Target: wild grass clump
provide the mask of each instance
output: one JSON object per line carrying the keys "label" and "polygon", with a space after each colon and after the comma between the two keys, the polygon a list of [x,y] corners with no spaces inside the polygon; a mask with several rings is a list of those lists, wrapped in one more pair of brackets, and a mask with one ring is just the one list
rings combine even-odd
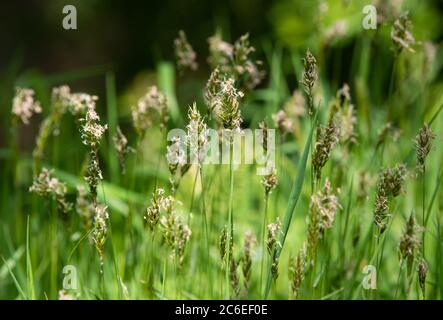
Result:
{"label": "wild grass clump", "polygon": [[[430,46],[420,45],[424,31],[411,34],[416,12],[408,16],[386,4],[380,4],[380,31],[356,38],[352,25],[339,20],[313,34],[309,41],[295,44],[297,50],[282,48],[245,34],[230,42],[219,31],[209,38],[207,60],[182,30],[172,44],[175,63],[162,61],[155,72],[118,94],[106,75],[106,99],[74,90],[77,82],[46,88],[56,77],[39,84],[16,89],[8,122],[11,126],[10,147],[0,150],[0,161],[6,158],[2,184],[0,254],[6,258],[0,268],[0,298],[84,299],[443,299],[442,265],[442,155],[438,139],[442,135],[441,100],[437,43],[433,58]],[[78,277],[77,288],[65,288],[63,280],[66,265],[75,266]],[[236,163],[254,154],[254,164]],[[367,281],[368,271],[376,270],[376,279]],[[238,151],[234,138],[241,137]],[[251,145],[247,133],[253,132]]]}

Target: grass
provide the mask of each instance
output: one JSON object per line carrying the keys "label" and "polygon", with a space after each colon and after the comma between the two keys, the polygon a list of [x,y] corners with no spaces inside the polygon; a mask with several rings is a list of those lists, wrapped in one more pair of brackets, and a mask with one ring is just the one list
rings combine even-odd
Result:
{"label": "grass", "polygon": [[[84,299],[287,299],[295,297],[299,299],[443,299],[442,228],[443,197],[441,188],[443,155],[440,138],[443,133],[443,82],[416,71],[413,66],[423,66],[426,60],[421,46],[414,53],[403,50],[398,55],[386,49],[389,65],[376,59],[379,43],[386,43],[386,34],[382,32],[357,41],[352,49],[352,65],[345,81],[340,82],[343,66],[331,66],[335,61],[344,62],[342,54],[330,55],[328,47],[313,48],[312,53],[318,57],[313,75],[312,106],[301,100],[302,109],[315,108],[315,116],[306,113],[294,114],[297,102],[291,100],[291,91],[296,89],[303,99],[303,50],[287,50],[266,40],[261,43],[266,58],[263,65],[268,75],[255,90],[248,86],[251,75],[238,72],[242,60],[238,55],[224,72],[235,80],[236,89],[244,91],[245,97],[233,97],[220,86],[213,94],[223,102],[213,114],[207,110],[212,101],[201,97],[212,67],[183,75],[172,61],[159,61],[153,81],[167,99],[168,119],[160,118],[154,113],[143,133],[133,130],[132,109],[141,95],[135,87],[125,90],[117,87],[118,74],[106,65],[50,75],[22,75],[4,91],[12,93],[15,85],[34,88],[44,110],[42,116],[33,116],[30,126],[12,124],[11,105],[5,107],[9,141],[0,151],[2,185],[0,209],[0,299],[55,299],[66,296]],[[229,162],[225,164],[179,164],[174,168],[165,160],[172,144],[166,141],[167,129],[186,128],[188,108],[194,99],[209,128],[235,127],[235,117],[242,116],[242,128],[258,128],[258,123],[283,109],[291,127],[285,134],[282,122],[270,124],[276,131],[276,163],[278,184],[271,194],[265,193],[257,164],[234,164],[231,141]],[[89,141],[83,146],[87,124],[65,110],[59,124],[60,134],[46,137],[43,156],[38,165],[52,170],[51,175],[65,187],[40,194],[29,193],[36,175],[32,154],[34,145],[24,147],[19,140],[34,135],[34,129],[55,107],[50,98],[50,87],[64,83],[75,87],[75,80],[102,77],[104,94],[95,105],[101,119],[95,124],[108,125],[107,131],[98,137],[99,147]],[[416,147],[413,142],[425,121],[437,137],[428,146],[423,173],[417,171]],[[97,152],[103,179],[98,179],[96,199],[88,193],[82,208],[77,187],[82,186],[89,192],[91,183],[83,178],[97,173],[91,163],[90,149]],[[120,166],[118,151],[113,142],[119,126],[136,152],[125,152],[126,174]],[[78,289],[62,288],[65,265],[75,266]],[[283,220],[276,237],[276,245],[267,251],[267,222]],[[250,278],[243,268],[247,249],[243,235],[250,231],[258,241],[252,240]],[[364,289],[365,269],[369,265],[376,266],[377,289]],[[340,127],[339,136],[322,138],[319,129],[334,124]],[[385,199],[388,209],[381,210],[381,224],[374,225],[375,206]],[[406,173],[400,177],[391,171],[384,176],[379,173],[405,163]],[[412,211],[418,224],[426,228],[406,228]],[[348,81],[350,98],[338,91]],[[72,206],[66,212],[60,209],[62,199]],[[220,230],[227,231],[225,244],[220,242]],[[417,267],[426,258],[427,274]],[[157,204],[153,199],[160,187],[163,191]],[[254,54],[247,53],[246,61],[255,63]],[[110,217],[98,213],[102,203]],[[352,132],[347,141],[343,136],[350,127]],[[301,264],[290,265],[296,255]],[[438,62],[429,67],[441,70]],[[315,150],[320,144],[329,150]],[[236,98],[241,114],[236,114]],[[441,46],[437,46],[437,55],[441,56]],[[293,283],[299,287],[295,296]],[[146,90],[147,82],[139,85]],[[171,188],[172,176],[176,184]]]}

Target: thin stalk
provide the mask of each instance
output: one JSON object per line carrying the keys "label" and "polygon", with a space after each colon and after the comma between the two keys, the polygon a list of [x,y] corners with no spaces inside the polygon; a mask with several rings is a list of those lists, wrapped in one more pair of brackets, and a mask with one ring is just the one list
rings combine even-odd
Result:
{"label": "thin stalk", "polygon": [[232,251],[234,236],[234,231],[233,210],[233,200],[234,184],[234,180],[233,159],[233,142],[231,139],[230,144],[230,165],[229,163],[230,169],[230,184],[229,205],[229,211],[230,231],[230,256],[232,256]]}
{"label": "thin stalk", "polygon": [[[209,249],[210,245],[209,240],[209,235],[207,218],[206,211],[205,194],[205,190],[203,182],[203,169],[201,163],[198,170],[200,175],[201,193],[202,214],[203,220],[203,227],[205,235],[206,262],[209,266],[209,268],[207,268],[208,283],[211,283],[211,275],[212,269],[210,265],[210,256]],[[211,288],[214,286],[210,286]]]}
{"label": "thin stalk", "polygon": [[105,282],[104,271],[104,263],[101,259],[103,258],[100,258],[100,282],[102,294],[102,299],[105,300],[106,298]]}
{"label": "thin stalk", "polygon": [[399,272],[397,280],[396,291],[395,290],[394,301],[397,297],[397,295],[400,284],[401,276],[403,268],[404,262],[405,260],[403,259],[401,263]]}
{"label": "thin stalk", "polygon": [[413,264],[413,268],[412,266],[410,274],[409,276],[409,280],[408,278],[408,274],[406,275],[408,282],[407,280],[406,295],[406,300],[409,299],[409,296],[412,283],[414,279],[415,272],[412,271],[416,268],[415,267]]}
{"label": "thin stalk", "polygon": [[262,286],[264,270],[264,264],[266,255],[266,251],[265,247],[266,247],[265,233],[267,222],[268,211],[268,207],[269,193],[266,193],[265,196],[264,209],[264,213],[261,232],[261,236],[260,239],[262,248],[261,259],[261,268],[260,275],[259,288],[260,292],[262,290]]}
{"label": "thin stalk", "polygon": [[[314,194],[315,184],[314,168],[312,162],[314,150],[314,148],[311,148],[311,152],[310,150],[311,156],[311,166],[310,170],[311,186],[311,195],[313,195]],[[314,126],[312,116],[310,118],[310,129],[312,133],[314,130]],[[311,108],[311,106],[308,107]]]}
{"label": "thin stalk", "polygon": [[432,194],[430,202],[428,206],[426,215],[425,219],[425,223],[424,227],[426,227],[428,223],[432,209],[434,203],[437,195],[438,194],[438,190],[441,184],[441,181],[443,177],[443,170],[440,170],[440,173],[438,177],[437,178],[436,185]]}
{"label": "thin stalk", "polygon": [[190,204],[190,206],[187,219],[187,224],[190,225],[190,219],[193,208],[194,202],[195,190],[197,182],[197,179],[199,174],[198,170],[195,174],[191,195]]}
{"label": "thin stalk", "polygon": [[26,269],[27,287],[28,299],[34,300],[36,299],[34,281],[34,274],[32,266],[31,258],[30,245],[30,219],[29,214],[27,218],[26,239]]}
{"label": "thin stalk", "polygon": [[[154,280],[153,277],[154,277],[155,257],[154,253],[155,241],[155,233],[153,230],[151,238],[151,245],[149,249],[150,261],[148,270],[147,279],[149,287],[149,290],[151,290],[151,294],[154,295],[153,289],[151,286]],[[166,272],[164,272],[162,282],[166,276]],[[162,291],[162,297],[165,293]],[[164,289],[162,285],[162,290],[163,290]]]}
{"label": "thin stalk", "polygon": [[[100,256],[100,275],[102,295],[102,299],[105,300],[106,298],[105,278],[104,271],[104,256]],[[104,189],[104,185],[101,181],[100,186],[102,191],[104,203],[107,203],[106,196]],[[97,200],[95,198],[94,200],[94,206],[98,205],[96,204]],[[109,227],[109,229],[111,224],[110,219],[108,221]]]}
{"label": "thin stalk", "polygon": [[[132,170],[130,175],[128,183],[129,185],[126,189],[126,193],[129,194],[129,191],[134,191],[135,187],[136,175],[136,169],[138,165],[141,151],[140,146],[144,138],[144,136],[137,135],[137,138],[135,152],[135,157],[133,163]],[[128,216],[126,217],[124,229],[126,234],[129,236],[124,238],[124,247],[127,248],[129,239],[129,243],[133,241],[132,234],[133,229],[132,226],[133,218],[134,212],[133,214],[135,204],[133,200],[130,200],[128,206]],[[122,274],[125,274],[126,263],[125,260],[127,259],[123,259]],[[133,242],[128,244],[131,246],[134,246]]]}
{"label": "thin stalk", "polygon": [[50,289],[51,295],[54,299],[57,295],[57,275],[58,253],[57,225],[56,206],[54,202],[55,201],[51,201],[51,221],[50,226],[51,234],[50,265],[50,276],[51,274],[50,283]]}
{"label": "thin stalk", "polygon": [[143,251],[143,265],[141,278],[144,279],[145,283],[147,284],[148,290],[150,290],[149,285],[150,276],[152,268],[152,264],[154,260],[153,252],[154,242],[154,236],[155,234],[152,230],[151,235],[151,237],[146,237],[143,244],[146,246],[147,244],[147,249]]}
{"label": "thin stalk", "polygon": [[200,164],[199,172],[200,174],[200,180],[202,192],[201,196],[202,208],[203,221],[205,233],[207,248],[208,260],[209,258],[209,236],[208,225],[206,209],[205,192],[203,172],[203,169]]}
{"label": "thin stalk", "polygon": [[178,299],[179,299],[179,294],[180,296],[179,289],[180,285],[179,287],[180,276],[178,272],[177,260],[175,257],[174,262],[174,272],[175,276],[174,278],[175,294],[175,298]]}
{"label": "thin stalk", "polygon": [[[279,165],[282,173],[284,170],[284,163],[283,144],[283,136],[280,134],[277,136],[279,149],[277,155],[276,165]],[[281,192],[280,188],[276,188],[275,192],[274,201],[274,210],[275,216],[274,214],[273,219],[276,219],[276,216],[278,212],[278,206],[281,193]]]}
{"label": "thin stalk", "polygon": [[227,270],[227,281],[228,287],[227,291],[229,295],[229,269],[231,265],[231,261],[233,257],[233,252],[234,232],[233,209],[233,203],[234,181],[233,158],[233,138],[231,135],[229,141],[230,145],[229,164],[229,175],[230,185],[229,202],[228,219],[230,227],[228,245],[228,259],[226,268]]}
{"label": "thin stalk", "polygon": [[309,287],[311,291],[312,289],[311,295],[311,299],[315,299],[315,286],[314,288],[315,283],[315,279],[317,264],[317,249],[316,247],[314,253],[313,251],[312,263],[309,276]]}
{"label": "thin stalk", "polygon": [[426,226],[425,207],[426,203],[425,199],[426,191],[426,167],[424,163],[423,168],[422,187],[422,223],[424,230],[422,233],[422,255],[425,260],[425,236]]}
{"label": "thin stalk", "polygon": [[165,294],[166,278],[167,278],[166,273],[167,275],[167,257],[168,256],[164,257],[163,266],[163,273],[162,284],[162,288],[161,295],[164,296]]}
{"label": "thin stalk", "polygon": [[[113,260],[114,270],[118,284],[118,299],[121,300],[123,299],[123,281],[122,281],[118,265],[118,262],[116,256],[116,252],[114,244],[112,240],[113,239],[112,234],[112,228],[110,222],[108,227],[109,233],[109,239],[112,255]],[[126,295],[124,298],[127,299]]]}
{"label": "thin stalk", "polygon": [[346,238],[349,224],[349,220],[352,201],[353,180],[353,177],[351,177],[351,181],[350,188],[348,194],[348,202],[346,208],[345,224],[343,233],[342,238],[342,244],[341,249],[342,247],[342,254],[341,252],[342,258],[342,269],[344,269],[344,266],[346,258]]}

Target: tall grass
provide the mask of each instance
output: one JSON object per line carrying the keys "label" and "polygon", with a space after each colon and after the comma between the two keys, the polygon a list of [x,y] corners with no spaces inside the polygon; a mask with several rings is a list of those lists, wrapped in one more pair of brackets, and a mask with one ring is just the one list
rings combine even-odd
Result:
{"label": "tall grass", "polygon": [[[36,78],[20,84],[35,88],[34,103],[41,102],[44,118],[34,154],[20,145],[20,136],[29,135],[30,128],[18,110],[9,120],[11,133],[8,148],[2,151],[2,197],[0,223],[0,298],[13,299],[79,298],[92,299],[414,299],[443,299],[441,220],[442,209],[441,184],[443,174],[441,152],[443,94],[440,80],[413,71],[413,66],[426,61],[423,50],[408,37],[408,46],[394,37],[395,53],[390,52],[390,71],[380,74],[380,82],[372,80],[370,62],[380,41],[388,40],[383,32],[355,44],[348,87],[338,74],[327,76],[331,61],[342,60],[342,55],[330,58],[327,45],[314,47],[301,60],[303,50],[292,52],[264,41],[265,62],[261,64],[256,60],[261,48],[255,52],[246,34],[233,43],[225,42],[219,33],[209,39],[209,65],[196,72],[195,54],[184,33],[180,33],[177,68],[171,61],[158,62],[156,76],[127,94],[116,87],[117,73],[101,67]],[[221,141],[229,146],[229,164],[187,163],[173,147],[189,143],[192,111],[202,126],[232,132],[260,128],[259,119],[273,119],[278,141],[274,176],[257,176],[258,164],[234,164],[234,140]],[[65,108],[55,109],[59,100],[49,99],[51,86],[66,82],[74,88],[76,79],[98,74],[103,80],[104,100],[70,90]],[[63,266],[75,266],[77,288],[63,288]],[[365,287],[367,265],[375,267],[377,277],[376,288]],[[188,134],[183,140],[166,141],[167,129],[180,128]],[[422,106],[419,118],[409,114],[416,105]],[[424,94],[425,88],[413,85],[426,80],[428,94]],[[32,114],[30,121],[35,127],[41,119]],[[78,186],[88,191],[81,200]],[[374,70],[385,67],[373,59]],[[203,135],[199,147],[211,142]],[[270,67],[268,79],[261,72]],[[442,68],[434,61],[430,68]],[[58,136],[54,130],[55,121],[59,129]],[[38,179],[42,171],[46,180]],[[275,197],[269,194],[275,188]]]}

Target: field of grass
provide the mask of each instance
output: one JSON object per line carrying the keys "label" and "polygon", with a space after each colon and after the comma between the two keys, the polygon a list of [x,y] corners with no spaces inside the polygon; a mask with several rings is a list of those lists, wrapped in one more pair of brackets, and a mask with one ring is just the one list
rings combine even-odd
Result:
{"label": "field of grass", "polygon": [[[208,65],[198,52],[198,70],[192,47],[182,32],[175,41],[176,61],[159,61],[155,71],[140,75],[131,88],[117,91],[116,80],[118,74],[104,67],[70,71],[52,75],[32,74],[18,76],[13,63],[8,71],[12,86],[1,86],[6,103],[2,105],[5,143],[0,152],[0,299],[443,299],[443,147],[443,80],[441,74],[443,47],[415,34],[407,15],[397,15],[385,18],[377,30],[362,31],[358,22],[359,37],[351,43],[352,55],[342,56],[344,50],[330,50],[331,42],[347,37],[338,28],[322,35],[321,45],[294,50],[248,35],[226,43],[218,33],[210,39]],[[179,128],[197,134],[198,149],[207,146],[206,129],[275,129],[275,163],[267,162],[272,169],[265,176],[256,174],[260,164],[234,164],[231,156],[225,164],[188,163],[174,152],[176,143],[167,140],[168,131]],[[96,98],[93,92],[77,93],[75,81],[100,76],[105,94]],[[222,143],[232,151],[230,139],[225,137]],[[245,154],[254,152],[245,145]]]}

